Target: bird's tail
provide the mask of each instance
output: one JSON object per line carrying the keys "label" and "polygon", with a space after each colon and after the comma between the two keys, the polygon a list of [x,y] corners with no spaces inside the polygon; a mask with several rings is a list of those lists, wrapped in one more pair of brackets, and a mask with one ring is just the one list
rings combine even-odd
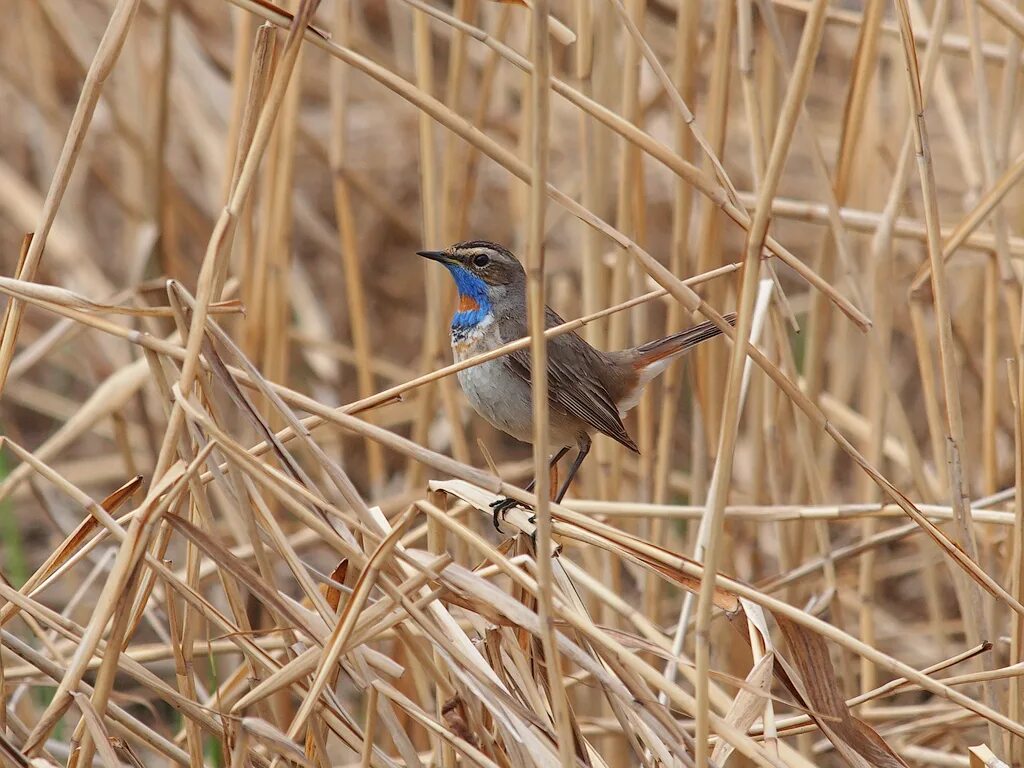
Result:
{"label": "bird's tail", "polygon": [[[720,335],[722,331],[710,322],[704,322],[688,329],[628,350],[608,355],[620,369],[631,370],[631,375],[623,377],[627,383],[617,401],[620,413],[625,413],[637,404],[644,389],[649,382],[665,370],[674,358],[683,354],[702,342]],[[724,316],[727,322],[734,326],[736,318],[735,312]]]}
{"label": "bird's tail", "polygon": [[[671,359],[688,351],[702,342],[720,335],[722,331],[710,321],[706,321],[685,330],[631,349],[634,369],[644,372],[652,368],[656,368],[647,379],[652,378],[662,371]],[[735,325],[736,313],[729,313],[723,317],[731,325]]]}

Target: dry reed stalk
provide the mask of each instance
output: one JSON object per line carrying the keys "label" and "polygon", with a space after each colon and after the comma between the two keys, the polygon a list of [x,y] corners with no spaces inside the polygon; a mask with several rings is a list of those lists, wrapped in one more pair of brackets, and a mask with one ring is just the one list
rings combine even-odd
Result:
{"label": "dry reed stalk", "polygon": [[706,674],[710,663],[710,645],[709,626],[722,539],[722,519],[727,497],[727,488],[732,479],[736,440],[739,427],[742,370],[746,359],[745,348],[751,336],[760,251],[767,232],[770,208],[769,202],[776,190],[792,134],[809,79],[810,68],[818,49],[824,24],[824,2],[813,7],[804,29],[792,79],[785,97],[780,125],[768,158],[768,163],[748,237],[735,336],[744,343],[734,345],[724,395],[725,408],[720,431],[715,472],[708,506],[709,532],[704,561],[709,576],[702,585],[697,606],[696,641],[695,657],[697,668],[696,761],[703,766],[708,759],[707,745],[709,705]]}
{"label": "dry reed stalk", "polygon": [[[1014,432],[1015,448],[1015,495],[1016,499],[1011,552],[1010,573],[1015,595],[1024,594],[1024,502],[1024,451],[1022,447],[1024,441],[1024,374],[1019,344],[1016,368],[1009,360],[1007,365],[1011,399],[1017,416]],[[1015,619],[1011,628],[1010,661],[1017,664],[1023,657],[1022,644],[1024,640],[1024,623],[1019,619]],[[1020,717],[1022,713],[1021,684],[1020,679],[1012,678],[1008,687],[1008,714],[1012,717]],[[1015,739],[1011,742],[1010,753],[1015,760],[1024,755],[1024,740]]]}
{"label": "dry reed stalk", "polygon": [[544,234],[546,216],[550,114],[549,100],[551,53],[547,26],[549,7],[548,0],[533,0],[529,38],[533,68],[529,87],[531,109],[529,113],[530,161],[532,168],[528,215],[526,264],[527,286],[527,326],[530,334],[532,417],[534,438],[533,451],[536,500],[535,504],[538,582],[537,615],[541,625],[540,639],[546,676],[546,687],[552,714],[559,760],[563,768],[573,765],[576,747],[562,673],[562,664],[556,645],[553,625],[553,594],[551,548],[551,522],[549,502],[551,491],[551,478],[547,469],[549,432],[546,324]]}
{"label": "dry reed stalk", "polygon": [[[17,273],[19,277],[31,280],[36,275],[49,234],[93,116],[105,79],[117,61],[138,7],[138,0],[122,0],[115,8],[96,55],[90,65],[77,107],[43,206],[40,223],[24,256],[24,261]],[[0,393],[6,381],[23,312],[21,305],[17,301],[9,303],[5,311],[2,336],[0,340]]]}
{"label": "dry reed stalk", "polygon": [[[636,241],[644,242],[644,230],[638,215],[644,204],[645,184],[640,170],[641,154],[635,145],[623,145],[617,170],[618,180],[615,197],[615,227]],[[621,79],[619,90],[621,102],[618,112],[632,124],[641,124],[641,110],[639,88],[640,47],[643,41],[634,19],[642,16],[644,5],[643,0],[631,0],[628,8],[611,0],[618,17],[630,32],[622,51]],[[614,303],[620,303],[631,289],[632,261],[627,253],[617,250],[614,266],[611,271],[610,300]],[[611,467],[605,492],[616,497],[621,487],[622,469],[622,453],[612,447],[611,441],[603,436],[598,436]],[[606,343],[609,348],[618,349],[629,346],[625,316],[617,315],[609,320]],[[641,426],[640,445],[643,456],[645,430]],[[643,410],[639,414],[643,422]]]}
{"label": "dry reed stalk", "polygon": [[[928,143],[927,129],[921,117],[924,107],[916,55],[905,31],[904,35],[909,81],[909,92],[915,118],[914,140],[929,237],[928,248],[931,267],[931,285],[937,323],[946,415],[946,459],[960,545],[970,559],[977,561],[977,547],[965,483],[966,468],[962,452],[965,439],[961,406],[959,380],[952,357],[952,343],[944,259],[939,250],[938,215],[934,173]],[[984,601],[978,587],[962,576],[956,576],[961,607],[967,620],[967,638],[975,644],[979,641],[983,618],[993,607]],[[905,4],[899,6],[901,28],[909,30],[909,11]],[[994,704],[994,691],[985,685],[986,699]]]}
{"label": "dry reed stalk", "polygon": [[[420,157],[419,172],[419,192],[421,211],[421,235],[426,243],[436,243],[441,237],[439,213],[437,207],[440,196],[437,178],[437,161],[434,145],[434,124],[425,113],[418,117],[418,136]],[[426,328],[421,338],[422,369],[432,369],[442,349],[439,338],[442,313],[440,302],[445,293],[441,281],[442,276],[424,264],[427,301],[424,321]],[[433,54],[428,19],[422,11],[417,9],[412,12],[416,88],[422,93],[433,95]],[[420,392],[417,401],[419,407],[414,438],[418,442],[425,441],[432,415],[436,394],[432,389]],[[423,484],[422,471],[410,460],[407,469],[407,484],[410,489]]]}
{"label": "dry reed stalk", "polygon": [[[884,287],[892,275],[887,265],[891,262],[893,219],[898,208],[898,191],[904,187],[910,167],[910,153],[913,129],[909,124],[898,161],[896,181],[891,188],[886,205],[886,217],[872,241],[872,256],[875,266],[874,293],[876,300],[874,310],[881,337],[876,347],[880,364],[889,358],[891,347],[891,313],[886,297],[891,295]],[[881,461],[885,416],[888,401],[888,388],[875,378],[870,384],[870,403],[874,412],[874,437],[868,445],[867,457]],[[926,53],[922,85],[924,93],[929,93],[940,62],[938,46],[931,45]],[[874,554],[861,561],[860,590],[865,597],[873,592]],[[874,635],[874,617],[867,608],[861,610],[860,621],[864,638],[869,642]],[[941,33],[947,21],[946,3],[938,3],[935,8],[932,34]],[[875,671],[865,665],[861,671],[863,689],[872,687],[875,680]],[[864,537],[869,538],[876,533],[876,525],[869,521],[864,526]]]}
{"label": "dry reed stalk", "polygon": [[[662,387],[663,403],[657,429],[657,441],[654,450],[654,479],[650,494],[654,503],[665,503],[668,492],[668,478],[671,467],[682,379],[681,367],[673,366],[665,373]],[[679,17],[674,31],[678,54],[675,62],[674,81],[684,104],[694,99],[696,68],[692,63],[696,60],[698,6],[693,1],[680,6]],[[674,274],[685,273],[690,229],[690,208],[692,204],[692,188],[676,179],[672,213],[672,229],[669,267]],[[692,152],[694,137],[686,124],[686,113],[678,110],[673,115],[674,148],[679,155],[687,159]],[[652,574],[645,585],[645,614],[656,616],[659,588]],[[671,303],[666,314],[665,331],[670,333],[681,324],[683,311],[679,303]],[[671,539],[667,540],[661,522],[657,519],[651,524],[650,537],[652,541],[671,546]],[[694,429],[694,440],[701,439],[700,430]],[[694,410],[700,407],[695,398]]]}
{"label": "dry reed stalk", "polygon": [[[348,97],[347,70],[337,62],[332,62],[331,114],[332,122],[330,149],[333,188],[342,259],[345,272],[345,282],[349,322],[351,327],[360,398],[370,397],[374,388],[373,370],[370,362],[372,358],[366,304],[359,264],[358,238],[349,185],[344,173],[346,157],[347,103]],[[365,442],[370,474],[374,488],[382,488],[385,478],[384,457],[378,446],[370,442]],[[335,11],[334,24],[335,34],[345,43],[348,39],[351,9],[346,3],[337,2]]]}

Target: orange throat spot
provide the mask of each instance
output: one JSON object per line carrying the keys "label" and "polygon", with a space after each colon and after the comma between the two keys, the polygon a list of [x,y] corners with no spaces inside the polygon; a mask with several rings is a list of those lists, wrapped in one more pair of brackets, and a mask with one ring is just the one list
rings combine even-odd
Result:
{"label": "orange throat spot", "polygon": [[459,295],[458,312],[475,311],[480,308],[478,302],[472,297],[464,295]]}

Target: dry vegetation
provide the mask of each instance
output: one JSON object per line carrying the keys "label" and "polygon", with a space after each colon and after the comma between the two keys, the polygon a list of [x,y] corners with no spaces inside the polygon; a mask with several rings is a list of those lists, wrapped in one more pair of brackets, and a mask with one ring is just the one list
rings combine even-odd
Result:
{"label": "dry vegetation", "polygon": [[[0,38],[0,755],[2,766],[771,766],[1024,766],[1024,535],[1021,179],[1024,139],[1018,115],[1024,11],[1016,0],[718,0],[531,0],[530,7],[479,0],[335,0],[270,3],[265,0],[6,0]],[[446,332],[453,295],[445,274],[412,253],[472,237],[507,242],[531,264],[531,313],[549,301],[598,347],[619,348],[737,309],[736,342],[718,341],[669,371],[627,422],[643,451],[639,458],[602,439],[563,506],[521,491],[547,446],[530,451],[471,416],[452,375]],[[516,509],[497,536],[486,505],[500,494],[538,505],[537,529]]]}

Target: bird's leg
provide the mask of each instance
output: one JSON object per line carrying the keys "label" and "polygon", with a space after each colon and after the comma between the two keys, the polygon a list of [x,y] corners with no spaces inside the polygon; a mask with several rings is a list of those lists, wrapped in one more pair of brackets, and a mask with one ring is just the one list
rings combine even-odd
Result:
{"label": "bird's leg", "polygon": [[[585,435],[580,440],[578,448],[578,454],[572,463],[565,479],[553,501],[557,504],[561,502],[575,476],[590,450],[593,442],[589,436]],[[535,515],[530,518],[531,523],[535,522]],[[563,449],[563,452],[569,449]]]}
{"label": "bird's leg", "polygon": [[584,435],[581,439],[578,448],[578,453],[569,470],[565,480],[554,500],[557,504],[561,502],[580,467],[590,451],[592,444],[592,440],[588,435]]}
{"label": "bird's leg", "polygon": [[[500,531],[500,522],[511,508],[519,504],[519,502],[510,498],[501,498],[489,504],[493,511],[493,516],[492,521],[496,530]],[[565,446],[558,451],[550,460],[548,465],[549,471],[556,466],[558,462],[569,451],[569,446]],[[528,492],[532,492],[536,484],[536,477],[534,477],[524,490]]]}

